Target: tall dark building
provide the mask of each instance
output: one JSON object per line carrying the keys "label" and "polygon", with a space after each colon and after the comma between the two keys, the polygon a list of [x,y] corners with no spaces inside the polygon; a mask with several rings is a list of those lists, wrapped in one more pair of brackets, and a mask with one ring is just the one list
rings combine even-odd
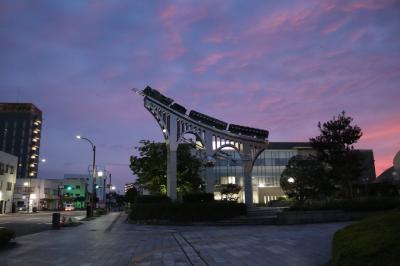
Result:
{"label": "tall dark building", "polygon": [[14,155],[18,157],[18,165],[17,178],[37,178],[40,144],[42,121],[42,112],[34,105],[30,103],[0,103],[0,150]]}

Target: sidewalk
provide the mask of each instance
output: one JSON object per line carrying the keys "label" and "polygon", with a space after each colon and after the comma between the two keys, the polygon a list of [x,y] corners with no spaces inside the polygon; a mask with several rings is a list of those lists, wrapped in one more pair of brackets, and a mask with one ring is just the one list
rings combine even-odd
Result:
{"label": "sidewalk", "polygon": [[[77,227],[67,228],[63,228],[60,230],[51,230],[20,237],[16,239],[17,244],[15,248],[9,249],[0,253],[1,265],[38,265],[42,266],[51,265],[111,265],[106,263],[112,258],[113,265],[126,265],[130,257],[120,245],[115,245],[115,239],[109,237],[110,226],[118,219],[119,213],[111,213],[86,223]],[[126,263],[118,264],[120,260]]]}
{"label": "sidewalk", "polygon": [[330,257],[331,243],[333,233],[348,223],[316,224],[288,226],[157,226],[125,224],[126,214],[111,213],[76,227],[48,231],[16,238],[17,246],[8,250],[0,252],[0,261],[2,266],[27,265],[87,266],[140,265],[144,266],[163,265],[262,265],[281,266],[294,265],[298,266],[327,265]]}

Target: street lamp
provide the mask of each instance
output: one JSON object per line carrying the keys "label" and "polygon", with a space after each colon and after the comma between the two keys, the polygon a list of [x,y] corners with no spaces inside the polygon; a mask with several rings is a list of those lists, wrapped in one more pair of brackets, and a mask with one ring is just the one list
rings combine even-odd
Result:
{"label": "street lamp", "polygon": [[[30,205],[29,200],[30,202],[30,182],[24,182],[23,185],[25,188],[25,193],[28,188],[28,193],[27,208],[27,213],[29,213],[29,209]],[[26,195],[25,197],[22,198],[25,199],[26,199]]]}
{"label": "street lamp", "polygon": [[76,138],[80,140],[85,140],[90,143],[93,153],[92,172],[92,193],[90,202],[90,208],[89,212],[90,212],[89,214],[87,209],[87,217],[93,216],[94,207],[95,199],[95,176],[96,172],[95,165],[96,151],[96,147],[93,143],[92,141],[87,138],[77,135]]}
{"label": "street lamp", "polygon": [[288,182],[292,184],[293,182],[294,184],[295,180],[293,177],[289,177],[288,180]]}

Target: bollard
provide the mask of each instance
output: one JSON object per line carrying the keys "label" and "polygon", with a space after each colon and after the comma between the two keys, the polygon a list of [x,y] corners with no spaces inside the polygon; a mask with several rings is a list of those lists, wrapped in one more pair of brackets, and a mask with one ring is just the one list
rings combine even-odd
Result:
{"label": "bollard", "polygon": [[60,229],[60,213],[53,213],[52,216],[52,228],[55,229]]}

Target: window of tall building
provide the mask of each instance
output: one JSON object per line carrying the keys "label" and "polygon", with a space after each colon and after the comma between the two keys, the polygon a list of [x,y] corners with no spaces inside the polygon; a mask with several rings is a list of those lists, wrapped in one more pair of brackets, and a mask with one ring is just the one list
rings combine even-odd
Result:
{"label": "window of tall building", "polygon": [[12,182],[7,182],[7,191],[11,191],[12,189]]}

